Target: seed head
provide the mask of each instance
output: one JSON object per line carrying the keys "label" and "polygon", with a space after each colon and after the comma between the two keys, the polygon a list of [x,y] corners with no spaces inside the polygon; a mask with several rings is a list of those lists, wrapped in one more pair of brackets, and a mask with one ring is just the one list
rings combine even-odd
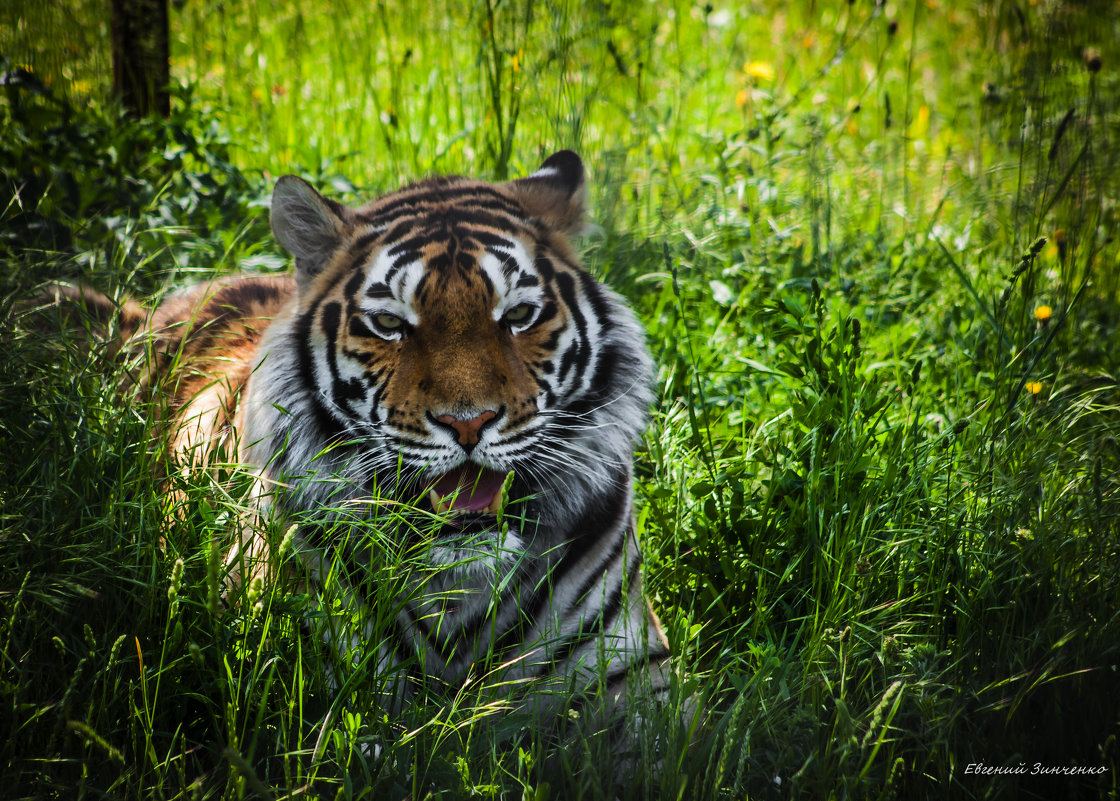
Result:
{"label": "seed head", "polygon": [[221,563],[221,550],[217,537],[211,540],[207,563],[207,609],[210,614],[216,616],[219,611],[219,575]]}
{"label": "seed head", "polygon": [[1096,73],[1100,71],[1102,65],[1102,61],[1100,51],[1095,48],[1086,48],[1083,52],[1083,60],[1087,69],[1091,73]]}
{"label": "seed head", "polygon": [[248,591],[248,601],[250,605],[255,605],[260,599],[263,593],[263,579],[259,576],[255,576],[251,582]]}
{"label": "seed head", "polygon": [[184,569],[184,563],[181,557],[174,562],[167,595],[169,602],[173,605],[176,603]]}
{"label": "seed head", "polygon": [[278,561],[282,561],[291,548],[292,542],[299,524],[292,524],[285,533],[280,544],[278,551]]}
{"label": "seed head", "polygon": [[882,641],[882,653],[883,661],[887,662],[897,657],[901,651],[901,647],[895,635],[886,635]]}

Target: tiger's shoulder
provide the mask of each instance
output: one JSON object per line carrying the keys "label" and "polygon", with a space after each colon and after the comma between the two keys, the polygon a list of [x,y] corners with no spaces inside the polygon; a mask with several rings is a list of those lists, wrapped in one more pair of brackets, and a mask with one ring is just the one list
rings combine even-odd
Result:
{"label": "tiger's shoulder", "polygon": [[285,306],[296,297],[296,283],[291,275],[259,275],[249,274],[226,277],[185,286],[173,291],[158,304],[133,339],[132,349],[147,351],[150,366],[146,381],[158,380],[169,373],[189,371],[193,377],[175,383],[173,391],[174,401],[182,403],[190,399],[203,385],[223,376],[237,378],[239,384],[246,380],[258,355],[258,349],[264,333]]}

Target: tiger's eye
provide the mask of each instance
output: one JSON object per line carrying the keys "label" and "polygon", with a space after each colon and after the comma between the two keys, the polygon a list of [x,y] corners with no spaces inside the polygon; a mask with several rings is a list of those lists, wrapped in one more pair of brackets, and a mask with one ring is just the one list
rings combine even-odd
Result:
{"label": "tiger's eye", "polygon": [[374,319],[377,325],[381,328],[388,331],[394,331],[399,329],[403,326],[404,322],[401,318],[391,314],[377,314]]}
{"label": "tiger's eye", "polygon": [[528,319],[533,309],[532,305],[525,303],[515,306],[506,312],[503,319],[508,323],[518,324]]}

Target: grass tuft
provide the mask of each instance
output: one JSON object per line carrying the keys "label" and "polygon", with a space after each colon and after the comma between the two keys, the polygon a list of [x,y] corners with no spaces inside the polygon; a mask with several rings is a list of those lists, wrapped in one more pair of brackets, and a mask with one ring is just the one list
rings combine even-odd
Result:
{"label": "grass tuft", "polygon": [[[250,5],[188,0],[174,11],[176,106],[168,121],[128,121],[89,84],[100,57],[76,58],[71,79],[25,23],[45,11],[3,11],[0,115],[0,453],[0,718],[7,797],[668,799],[1116,797],[1120,757],[1115,670],[1120,661],[1120,289],[1117,16],[1109,3],[973,4],[705,5],[446,2],[430,15],[391,1],[360,12],[336,3]],[[682,665],[671,708],[630,710],[640,732],[638,756],[621,754],[574,702],[562,731],[546,732],[512,711],[487,664],[461,688],[433,688],[398,709],[390,701],[407,662],[384,664],[376,650],[424,549],[390,537],[403,519],[387,508],[364,525],[330,531],[366,557],[361,577],[385,603],[359,609],[336,581],[310,589],[291,521],[261,521],[275,557],[264,580],[230,584],[223,558],[244,516],[249,478],[233,464],[164,479],[152,407],[118,392],[123,369],[91,326],[49,337],[21,302],[50,280],[90,283],[119,302],[214,273],[286,269],[267,229],[266,202],[274,176],[295,171],[346,201],[434,172],[521,176],[559,147],[577,147],[590,165],[595,228],[582,244],[586,261],[639,310],[659,367],[655,422],[638,457],[638,525],[646,556],[646,587]],[[340,661],[314,635],[343,617],[371,633]],[[61,48],[98,39],[47,16]],[[694,697],[703,712],[689,731],[677,706]],[[1104,772],[1037,775],[1046,768]]]}

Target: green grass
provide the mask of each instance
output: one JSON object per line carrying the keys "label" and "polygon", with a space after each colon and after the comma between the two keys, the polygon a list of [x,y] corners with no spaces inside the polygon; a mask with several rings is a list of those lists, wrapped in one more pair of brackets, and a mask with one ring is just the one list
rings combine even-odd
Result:
{"label": "green grass", "polygon": [[[0,311],[0,723],[7,767],[0,796],[19,798],[438,798],[625,799],[1118,797],[1120,737],[1120,243],[1115,239],[1120,191],[1120,24],[1111,3],[728,4],[445,3],[426,14],[400,4],[235,4],[188,0],[174,14],[176,109],[169,122],[125,122],[89,81],[101,53],[62,68],[46,54],[97,38],[96,25],[35,38],[18,25],[0,26],[0,50],[55,88],[7,84],[0,102]],[[656,417],[638,461],[639,530],[647,554],[647,587],[683,667],[682,694],[698,694],[709,717],[688,746],[670,722],[651,721],[641,745],[662,755],[657,773],[618,763],[610,744],[573,720],[571,731],[546,735],[491,702],[486,681],[419,700],[399,716],[384,716],[374,691],[387,676],[366,665],[341,700],[327,687],[322,651],[299,633],[307,602],[294,580],[244,590],[252,596],[219,615],[219,560],[240,507],[239,482],[185,481],[174,517],[157,479],[159,453],[147,408],[120,396],[101,350],[39,334],[10,316],[14,302],[50,278],[81,278],[111,293],[152,294],[167,284],[218,271],[283,269],[264,216],[272,179],[296,171],[345,201],[436,171],[497,178],[525,173],[560,147],[578,148],[591,169],[594,230],[582,244],[587,263],[638,308],[660,369]],[[415,563],[387,545],[370,574],[388,587]],[[1107,769],[1093,776],[1030,776],[1035,765]],[[973,775],[973,764],[1025,769],[1026,775]]]}

